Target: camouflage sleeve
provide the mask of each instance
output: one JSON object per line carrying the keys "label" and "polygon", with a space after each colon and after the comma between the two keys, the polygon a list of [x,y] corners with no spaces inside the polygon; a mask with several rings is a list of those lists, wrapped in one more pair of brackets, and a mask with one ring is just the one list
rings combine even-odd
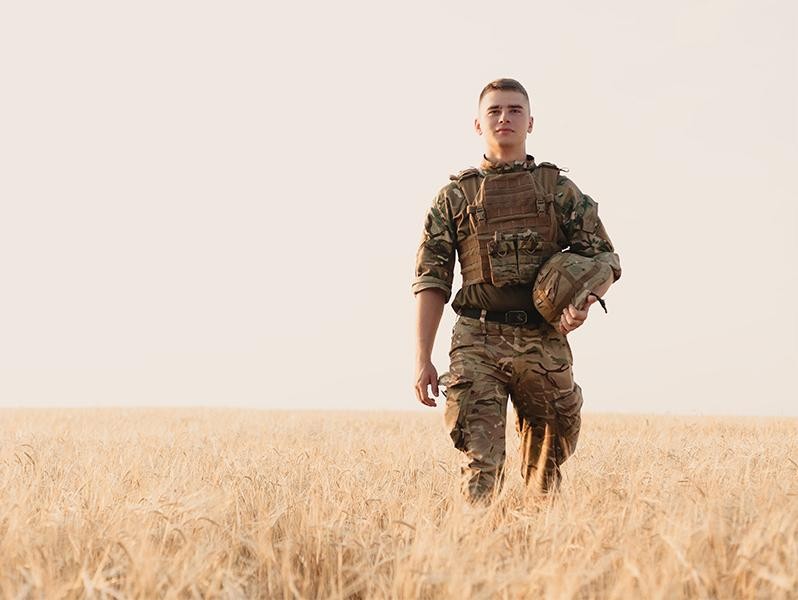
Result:
{"label": "camouflage sleeve", "polygon": [[566,177],[560,176],[557,185],[556,201],[561,211],[562,217],[562,231],[571,252],[607,263],[611,267],[615,282],[621,277],[621,269],[619,257],[598,215],[598,204],[589,196],[582,193],[575,184]]}
{"label": "camouflage sleeve", "polygon": [[452,219],[451,206],[449,200],[450,184],[438,193],[426,215],[422,238],[417,252],[415,270],[415,276],[412,286],[412,290],[414,294],[429,288],[437,288],[443,291],[447,302],[452,294],[453,271],[455,262],[456,240],[456,230]]}

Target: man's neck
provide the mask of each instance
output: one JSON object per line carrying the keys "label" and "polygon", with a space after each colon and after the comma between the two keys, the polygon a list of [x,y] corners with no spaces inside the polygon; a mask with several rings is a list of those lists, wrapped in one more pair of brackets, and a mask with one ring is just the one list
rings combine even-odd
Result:
{"label": "man's neck", "polygon": [[526,151],[524,147],[516,148],[499,148],[491,148],[487,149],[484,156],[491,162],[497,164],[508,163],[512,163],[516,161],[524,161],[526,158]]}

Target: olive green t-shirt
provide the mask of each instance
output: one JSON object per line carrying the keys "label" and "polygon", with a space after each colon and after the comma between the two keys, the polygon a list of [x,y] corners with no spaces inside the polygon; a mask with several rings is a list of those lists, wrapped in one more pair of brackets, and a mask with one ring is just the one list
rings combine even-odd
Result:
{"label": "olive green t-shirt", "polygon": [[533,311],[532,292],[532,284],[497,287],[488,283],[479,283],[463,287],[457,292],[452,303],[453,310],[457,311],[461,308],[475,308],[499,311],[520,310]]}

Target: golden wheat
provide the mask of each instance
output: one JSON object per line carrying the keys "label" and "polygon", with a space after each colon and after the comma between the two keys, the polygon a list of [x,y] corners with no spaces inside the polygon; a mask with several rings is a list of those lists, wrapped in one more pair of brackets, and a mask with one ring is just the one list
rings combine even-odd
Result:
{"label": "golden wheat", "polygon": [[782,598],[798,597],[798,422],[784,419],[698,418],[585,415],[578,451],[565,465],[563,490],[555,500],[541,500],[525,506],[513,431],[508,433],[508,477],[504,492],[488,510],[470,510],[458,492],[460,457],[448,441],[438,414],[396,413],[288,413],[230,409],[15,409],[0,411],[0,592],[4,598]]}

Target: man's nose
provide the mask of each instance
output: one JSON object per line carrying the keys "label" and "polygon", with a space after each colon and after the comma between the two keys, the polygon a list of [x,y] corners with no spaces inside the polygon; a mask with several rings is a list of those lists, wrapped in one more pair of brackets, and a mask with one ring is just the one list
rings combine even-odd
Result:
{"label": "man's nose", "polygon": [[500,122],[507,122],[509,119],[509,113],[502,111],[500,114]]}

